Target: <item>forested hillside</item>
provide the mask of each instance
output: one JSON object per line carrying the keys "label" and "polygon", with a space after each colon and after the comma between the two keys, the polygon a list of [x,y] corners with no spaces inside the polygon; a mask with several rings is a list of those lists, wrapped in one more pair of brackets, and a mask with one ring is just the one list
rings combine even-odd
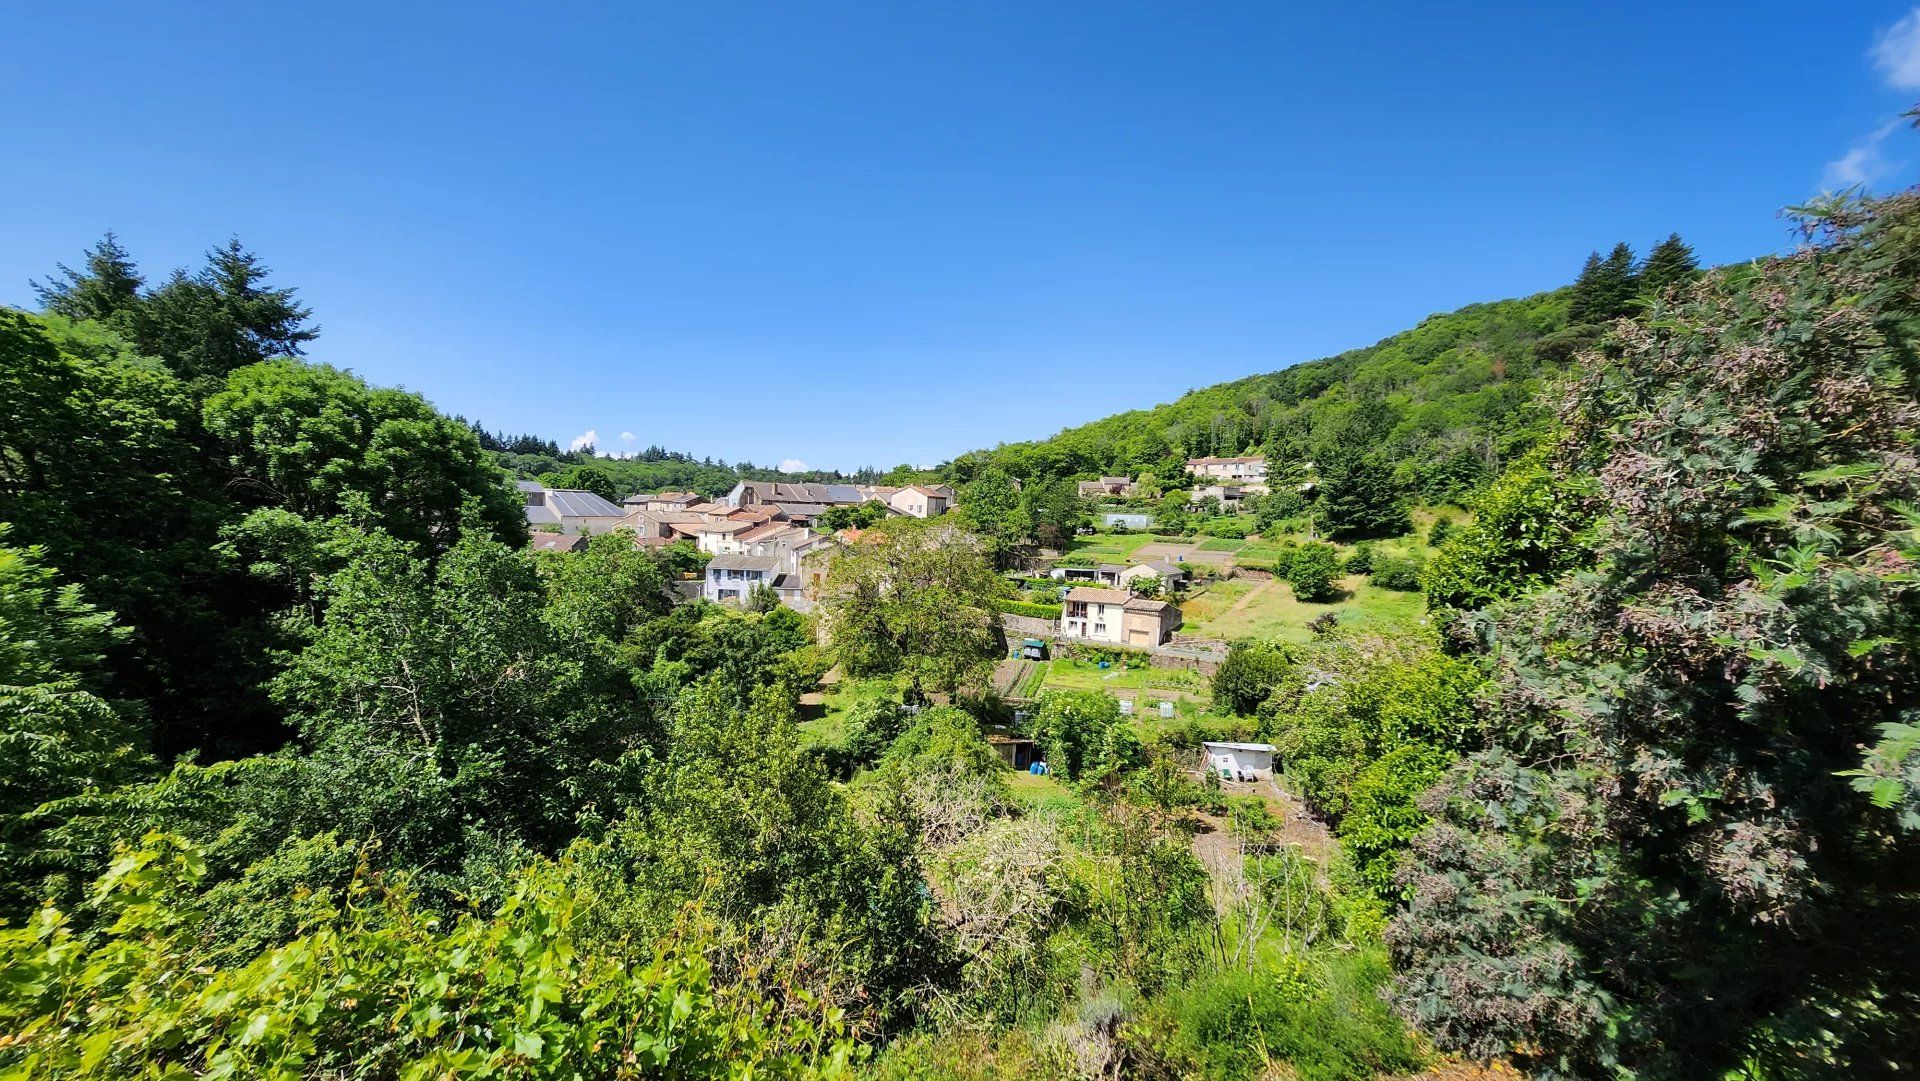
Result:
{"label": "forested hillside", "polygon": [[1655,293],[1698,272],[1691,252],[1676,234],[1655,246],[1642,266],[1624,243],[1604,259],[1595,253],[1573,286],[1525,298],[1477,304],[1425,319],[1416,327],[1364,348],[1189,392],[1172,403],[1131,411],[1063,430],[1052,438],[964,454],[949,464],[950,477],[964,484],[991,466],[1025,479],[1101,474],[1157,475],[1165,489],[1185,486],[1184,461],[1192,456],[1266,454],[1280,477],[1299,476],[1329,445],[1353,435],[1393,465],[1396,484],[1407,494],[1433,503],[1454,500],[1481,486],[1540,440],[1550,416],[1537,394],[1544,380],[1565,371],[1577,351],[1596,342],[1602,323],[1633,310]]}

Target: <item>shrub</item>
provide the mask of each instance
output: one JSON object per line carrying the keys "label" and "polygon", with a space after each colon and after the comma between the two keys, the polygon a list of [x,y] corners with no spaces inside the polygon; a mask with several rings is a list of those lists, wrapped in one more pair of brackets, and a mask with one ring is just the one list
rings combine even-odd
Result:
{"label": "shrub", "polygon": [[1372,542],[1362,541],[1345,561],[1344,568],[1347,574],[1363,575],[1369,574],[1373,569],[1376,556]]}
{"label": "shrub", "polygon": [[1331,545],[1316,542],[1303,545],[1291,553],[1284,576],[1291,586],[1297,598],[1310,603],[1327,603],[1339,598],[1339,588],[1337,582],[1340,566],[1337,550]]}
{"label": "shrub", "polygon": [[1063,605],[1056,603],[1041,603],[1003,599],[996,599],[993,603],[994,610],[1007,614],[1026,616],[1056,621],[1062,617]]}
{"label": "shrub", "polygon": [[1378,587],[1403,592],[1419,592],[1422,588],[1423,561],[1412,557],[1398,556],[1379,556],[1373,562],[1372,572],[1369,579],[1372,584]]}
{"label": "shrub", "polygon": [[1294,674],[1295,658],[1289,647],[1279,642],[1244,640],[1230,644],[1227,657],[1214,675],[1212,685],[1215,705],[1237,715],[1250,715]]}

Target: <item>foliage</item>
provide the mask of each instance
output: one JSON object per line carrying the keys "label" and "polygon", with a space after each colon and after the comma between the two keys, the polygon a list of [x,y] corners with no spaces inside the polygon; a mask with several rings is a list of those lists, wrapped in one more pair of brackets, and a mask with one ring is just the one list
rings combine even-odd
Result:
{"label": "foliage", "polygon": [[523,506],[466,426],[436,413],[421,397],[401,390],[372,388],[351,375],[324,366],[278,361],[238,369],[203,408],[206,430],[219,441],[232,475],[229,484],[251,506],[284,508],[309,519],[332,517],[363,501],[371,523],[390,535],[436,550],[451,546],[472,503],[475,522],[511,544],[526,537]]}
{"label": "foliage", "polygon": [[950,692],[979,675],[988,659],[998,652],[997,618],[993,615],[999,586],[979,539],[946,522],[898,519],[834,553],[821,598],[821,610],[835,654],[851,676],[905,672],[916,689],[926,684]]}
{"label": "foliage", "polygon": [[1539,458],[1518,464],[1472,502],[1473,519],[1449,532],[1423,573],[1423,584],[1431,607],[1473,609],[1543,587],[1565,572],[1590,562],[1592,545],[1587,535],[1596,513],[1583,480],[1571,479]]}
{"label": "foliage", "polygon": [[1283,643],[1248,639],[1230,643],[1226,658],[1213,675],[1212,688],[1215,706],[1234,714],[1250,716],[1294,675],[1296,659],[1291,649]]}
{"label": "foliage", "polygon": [[1891,1072],[1910,1050],[1920,1007],[1913,990],[1915,836],[1894,776],[1878,800],[1842,781],[1920,708],[1913,502],[1920,495],[1913,334],[1920,321],[1920,197],[1908,194],[1877,204],[1828,203],[1812,210],[1810,248],[1657,299],[1643,322],[1621,325],[1566,399],[1563,469],[1590,472],[1600,484],[1594,568],[1470,619],[1497,681],[1484,717],[1487,748],[1453,769],[1410,863],[1411,906],[1393,925],[1401,1004],[1444,1046],[1480,1054],[1512,1052],[1544,1076],[1832,1076]]}
{"label": "foliage", "polygon": [[972,531],[986,542],[997,567],[1005,566],[1010,549],[1030,538],[1033,533],[1033,524],[1019,489],[1012,477],[1003,470],[988,467],[957,493],[960,515]]}
{"label": "foliage", "polygon": [[1023,491],[1025,510],[1035,538],[1041,545],[1056,549],[1063,548],[1080,529],[1086,526],[1089,520],[1087,505],[1079,496],[1076,483],[1064,476],[1029,484]]}
{"label": "foliage", "polygon": [[1062,605],[1057,603],[1026,602],[1001,599],[997,599],[991,603],[994,610],[1004,613],[1056,621],[1060,620],[1062,613]]}
{"label": "foliage", "polygon": [[1377,557],[1372,563],[1369,581],[1377,587],[1403,592],[1420,592],[1423,588],[1424,561],[1412,556],[1385,555]]}
{"label": "foliage", "polygon": [[563,469],[543,474],[538,478],[541,484],[550,489],[589,491],[616,504],[630,492],[622,492],[616,478],[597,463],[577,463]]}
{"label": "foliage", "polygon": [[1397,482],[1381,453],[1341,445],[1330,452],[1320,466],[1317,505],[1319,521],[1329,536],[1338,539],[1389,537],[1405,534],[1411,527],[1411,520]]}
{"label": "foliage", "polygon": [[1320,650],[1311,663],[1323,673],[1317,688],[1271,710],[1270,736],[1301,796],[1331,819],[1352,860],[1359,884],[1386,902],[1401,899],[1394,873],[1411,839],[1428,821],[1416,802],[1475,741],[1476,699],[1485,676],[1474,662],[1442,656],[1431,643],[1416,639],[1382,640],[1339,640]]}
{"label": "foliage", "polygon": [[1597,252],[1591,253],[1569,294],[1568,318],[1575,323],[1602,323],[1628,314],[1638,290],[1635,257],[1630,247],[1623,242],[1616,245],[1604,259]]}
{"label": "foliage", "polygon": [[877,500],[869,500],[863,503],[828,507],[818,518],[819,525],[827,531],[834,532],[844,529],[863,529],[874,526],[888,517],[888,510],[885,504]]}
{"label": "foliage", "polygon": [[1138,763],[1143,750],[1112,695],[1095,691],[1047,690],[1041,696],[1030,723],[1030,731],[1052,772],[1068,780],[1101,782]]}
{"label": "foliage", "polygon": [[0,952],[10,979],[0,983],[0,1021],[12,1036],[0,1051],[0,1068],[22,1079],[69,1077],[509,1076],[547,1078],[669,1076],[706,1078],[843,1077],[854,1054],[836,1010],[815,1006],[798,987],[785,1004],[743,988],[718,987],[696,941],[665,939],[656,947],[593,936],[583,910],[592,903],[568,889],[558,869],[539,865],[519,876],[497,914],[443,920],[419,909],[403,888],[357,883],[351,906],[328,911],[287,945],[240,962],[222,962],[203,953],[195,931],[209,916],[192,891],[205,866],[196,850],[170,835],[153,835],[104,874],[91,901],[101,933],[82,938],[67,915],[48,908],[23,927],[0,930]]}
{"label": "foliage", "polygon": [[1317,542],[1309,542],[1291,551],[1285,560],[1283,576],[1292,588],[1297,598],[1309,603],[1324,603],[1336,600],[1340,594],[1339,578],[1342,568],[1337,549],[1330,545]]}
{"label": "foliage", "polygon": [[143,752],[144,733],[126,708],[102,698],[104,651],[127,634],[111,617],[87,603],[76,585],[57,586],[38,549],[6,546],[6,527],[0,524],[0,911],[12,916],[28,911],[36,897],[37,875],[53,869],[46,861],[46,843],[33,812],[46,802],[129,783],[152,767]]}

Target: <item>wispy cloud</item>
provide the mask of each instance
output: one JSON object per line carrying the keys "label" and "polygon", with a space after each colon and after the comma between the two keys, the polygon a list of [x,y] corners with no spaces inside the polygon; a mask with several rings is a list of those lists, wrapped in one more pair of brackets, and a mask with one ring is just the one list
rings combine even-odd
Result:
{"label": "wispy cloud", "polygon": [[[1840,157],[1827,163],[1823,172],[1822,187],[1828,190],[1862,187],[1869,188],[1898,171],[1903,164],[1889,159],[1885,151],[1886,139],[1904,125],[1902,119],[1896,117],[1857,141]],[[1900,91],[1920,90],[1920,7],[1916,7],[1877,35],[1868,52],[1871,63],[1887,86]]]}
{"label": "wispy cloud", "polygon": [[1877,38],[1870,51],[1873,64],[1890,87],[1902,90],[1920,89],[1920,8],[1916,8],[1882,32]]}
{"label": "wispy cloud", "polygon": [[1852,147],[1841,157],[1827,164],[1822,181],[1824,188],[1841,189],[1862,185],[1870,186],[1895,170],[1895,164],[1886,157],[1882,143],[1903,125],[1899,119],[1886,123]]}
{"label": "wispy cloud", "polygon": [[570,451],[578,452],[587,448],[598,446],[598,435],[596,430],[590,428],[569,442]]}
{"label": "wispy cloud", "polygon": [[626,445],[630,446],[637,440],[635,434],[629,431],[624,431],[620,433],[620,440]]}
{"label": "wispy cloud", "polygon": [[797,458],[787,458],[780,461],[777,468],[780,472],[803,473],[809,470],[807,463]]}

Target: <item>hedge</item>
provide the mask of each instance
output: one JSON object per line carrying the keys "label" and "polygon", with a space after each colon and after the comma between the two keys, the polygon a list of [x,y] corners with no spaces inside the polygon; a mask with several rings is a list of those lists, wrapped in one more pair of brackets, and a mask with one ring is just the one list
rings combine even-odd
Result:
{"label": "hedge", "polygon": [[1057,604],[1044,604],[1001,599],[995,599],[994,606],[997,611],[1008,614],[1053,620],[1058,620],[1062,614],[1062,606]]}

